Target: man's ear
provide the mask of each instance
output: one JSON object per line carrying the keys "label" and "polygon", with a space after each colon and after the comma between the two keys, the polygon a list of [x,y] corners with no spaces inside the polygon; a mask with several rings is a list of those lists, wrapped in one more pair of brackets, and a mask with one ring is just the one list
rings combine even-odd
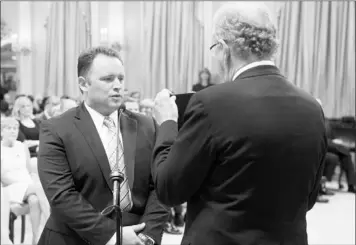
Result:
{"label": "man's ear", "polygon": [[86,79],[82,76],[81,76],[79,77],[78,78],[78,84],[81,91],[84,92],[88,90],[88,83]]}

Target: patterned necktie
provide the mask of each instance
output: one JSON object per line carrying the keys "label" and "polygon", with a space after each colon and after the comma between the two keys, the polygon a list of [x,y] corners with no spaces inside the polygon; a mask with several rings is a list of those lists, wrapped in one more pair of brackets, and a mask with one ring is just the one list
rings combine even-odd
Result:
{"label": "patterned necktie", "polygon": [[107,142],[108,143],[105,148],[106,152],[109,162],[111,170],[112,171],[118,170],[124,174],[124,180],[120,186],[120,208],[124,211],[129,211],[132,207],[131,195],[129,187],[127,180],[126,171],[126,167],[124,161],[123,147],[119,138],[115,124],[112,118],[108,117],[104,117],[104,126],[108,127],[109,135]]}

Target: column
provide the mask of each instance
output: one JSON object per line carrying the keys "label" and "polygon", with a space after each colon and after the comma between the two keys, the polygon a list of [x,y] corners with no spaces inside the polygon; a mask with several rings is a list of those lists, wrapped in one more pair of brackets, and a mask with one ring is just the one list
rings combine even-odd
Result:
{"label": "column", "polygon": [[[108,4],[108,27],[107,25],[108,31],[108,42],[110,45],[114,43],[120,43],[120,44],[125,50],[126,46],[124,32],[124,4],[126,4],[122,1],[110,1]],[[125,51],[123,50],[122,49],[121,54],[123,59],[125,60]]]}
{"label": "column", "polygon": [[32,18],[31,7],[32,3],[28,1],[19,1],[19,24],[18,41],[16,49],[18,50],[17,57],[19,84],[18,89],[18,93],[22,94],[34,94],[33,88],[32,71],[32,35],[31,37],[32,29]]}
{"label": "column", "polygon": [[212,56],[209,49],[212,44],[212,30],[213,10],[213,2],[211,1],[203,1],[204,17],[204,67],[206,67],[211,70],[212,68]]}
{"label": "column", "polygon": [[92,38],[91,42],[93,47],[97,46],[100,44],[100,40],[99,23],[99,2],[92,1],[91,3],[90,1],[91,7],[91,38]]}
{"label": "column", "polygon": [[47,35],[48,21],[51,5],[52,3],[48,1],[35,1],[31,3],[32,7],[32,39],[32,53],[31,51],[32,59],[32,67],[33,95],[44,95],[46,88],[45,76],[46,62],[46,57]]}

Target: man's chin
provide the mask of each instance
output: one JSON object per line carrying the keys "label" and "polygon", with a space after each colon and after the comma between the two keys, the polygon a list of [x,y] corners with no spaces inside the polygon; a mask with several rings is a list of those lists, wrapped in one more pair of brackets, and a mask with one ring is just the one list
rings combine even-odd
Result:
{"label": "man's chin", "polygon": [[114,109],[118,109],[123,103],[123,100],[110,100],[109,102],[109,106]]}

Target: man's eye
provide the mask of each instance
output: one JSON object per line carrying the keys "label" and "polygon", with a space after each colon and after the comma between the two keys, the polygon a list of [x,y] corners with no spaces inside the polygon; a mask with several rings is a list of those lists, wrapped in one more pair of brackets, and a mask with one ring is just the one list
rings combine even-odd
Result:
{"label": "man's eye", "polygon": [[113,81],[114,79],[114,77],[107,77],[102,79],[105,81]]}

